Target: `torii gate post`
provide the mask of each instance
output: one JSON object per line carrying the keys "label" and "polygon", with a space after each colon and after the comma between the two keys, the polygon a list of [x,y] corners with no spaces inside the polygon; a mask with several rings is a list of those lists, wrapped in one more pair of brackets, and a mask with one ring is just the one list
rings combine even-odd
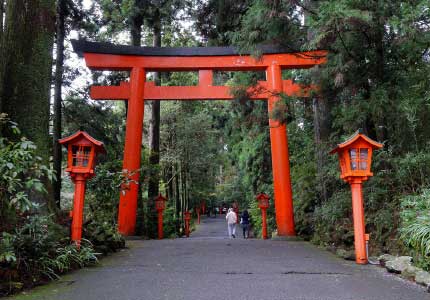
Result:
{"label": "torii gate post", "polygon": [[[119,205],[118,230],[122,235],[133,235],[135,230],[141,151],[142,132],[144,109],[144,100],[233,100],[228,86],[213,86],[213,70],[238,71],[266,71],[267,81],[259,81],[257,88],[250,88],[251,99],[267,99],[269,116],[279,99],[282,92],[288,95],[306,96],[310,88],[295,84],[290,80],[282,80],[281,68],[308,68],[325,62],[326,51],[310,51],[306,53],[285,53],[275,48],[267,48],[260,59],[255,59],[248,55],[240,55],[232,47],[181,48],[136,47],[81,41],[71,41],[77,53],[84,56],[87,66],[93,69],[130,71],[130,83],[123,82],[118,86],[91,86],[91,99],[109,100],[128,100],[123,169],[129,175],[128,183],[121,192]],[[286,125],[269,118],[276,218],[279,236],[295,236],[294,215],[289,162],[287,132]],[[195,86],[155,86],[153,82],[145,82],[146,71],[192,71],[199,70],[199,84]]]}
{"label": "torii gate post", "polygon": [[[279,121],[269,118],[272,162],[272,168],[274,187],[274,194],[276,213],[277,232],[279,236],[294,236],[295,234],[293,201],[291,183],[288,145],[286,124],[281,124]],[[276,104],[280,100],[279,93],[283,93],[282,76],[282,71],[280,65],[272,65],[266,70],[268,85],[271,90],[272,94],[268,99],[268,103],[269,117]]]}
{"label": "torii gate post", "polygon": [[138,191],[141,160],[142,135],[144,111],[144,90],[146,75],[144,68],[135,67],[131,70],[130,79],[130,96],[128,104],[124,152],[123,169],[126,173],[129,183],[125,191],[120,193],[119,209],[118,214],[118,231],[124,235],[133,235],[135,231],[137,204]]}

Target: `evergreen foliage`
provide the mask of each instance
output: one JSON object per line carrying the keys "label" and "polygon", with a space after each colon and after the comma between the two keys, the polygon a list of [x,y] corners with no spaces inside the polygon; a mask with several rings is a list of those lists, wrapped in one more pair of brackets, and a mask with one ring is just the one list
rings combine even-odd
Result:
{"label": "evergreen foliage", "polygon": [[430,266],[430,218],[428,212],[430,208],[430,198],[429,189],[423,189],[421,193],[414,195],[404,196],[401,200],[401,211],[400,216],[401,220],[400,229],[401,237],[405,244],[405,246],[409,248],[414,256],[415,261],[422,267],[428,269]]}

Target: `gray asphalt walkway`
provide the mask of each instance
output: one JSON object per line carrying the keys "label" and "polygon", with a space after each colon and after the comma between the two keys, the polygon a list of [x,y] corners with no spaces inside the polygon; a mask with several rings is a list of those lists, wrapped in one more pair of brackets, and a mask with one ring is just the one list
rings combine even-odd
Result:
{"label": "gray asphalt walkway", "polygon": [[374,266],[359,266],[336,257],[305,242],[292,242],[250,239],[246,240],[241,238],[229,239],[226,235],[226,226],[224,218],[211,219],[203,218],[202,223],[190,238],[170,240],[132,241],[127,242],[131,248],[101,260],[100,266],[78,271],[64,277],[59,281],[11,299],[64,300],[186,300],[238,299],[255,300],[387,300],[413,300],[430,299],[430,295],[417,285],[389,274],[384,269]]}

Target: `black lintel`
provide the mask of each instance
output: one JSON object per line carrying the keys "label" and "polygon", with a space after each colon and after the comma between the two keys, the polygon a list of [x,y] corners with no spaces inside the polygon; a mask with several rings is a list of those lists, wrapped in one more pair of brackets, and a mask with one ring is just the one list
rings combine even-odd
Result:
{"label": "black lintel", "polygon": [[[218,56],[241,55],[249,55],[250,53],[239,52],[236,48],[229,46],[231,47],[143,47],[124,45],[120,45],[103,42],[91,42],[84,40],[72,40],[73,49],[81,58],[85,52],[86,53],[115,54],[120,55],[152,56]],[[279,47],[266,45],[268,46],[261,46],[257,48],[259,53],[264,54],[291,53],[291,50],[287,51]]]}

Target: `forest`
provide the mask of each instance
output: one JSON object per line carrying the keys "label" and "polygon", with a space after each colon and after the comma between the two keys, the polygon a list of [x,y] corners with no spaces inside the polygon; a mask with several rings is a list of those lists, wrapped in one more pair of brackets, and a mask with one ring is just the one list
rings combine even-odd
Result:
{"label": "forest", "polygon": [[[305,98],[282,95],[282,107],[276,118],[287,124],[296,227],[299,236],[331,251],[354,249],[350,186],[340,179],[339,160],[328,152],[359,129],[385,146],[373,156],[373,177],[364,183],[366,231],[370,233],[370,253],[374,256],[384,253],[412,255],[417,266],[430,270],[430,4],[427,0],[393,1],[331,0],[26,0],[0,0],[0,295],[5,295],[55,279],[67,271],[96,263],[101,256],[124,247],[124,239],[117,231],[117,208],[123,179],[122,164],[127,103],[123,101],[93,101],[89,95],[89,85],[114,85],[129,78],[128,72],[89,71],[73,51],[70,40],[79,39],[137,46],[172,47],[209,46],[233,46],[258,58],[260,45],[276,45],[295,52],[319,49],[328,51],[327,63],[305,70],[284,70],[282,76],[300,84],[313,84],[319,88]],[[257,236],[261,230],[261,214],[254,196],[263,190],[273,198],[273,186],[268,117],[266,101],[250,101],[245,89],[266,76],[263,72],[215,72],[216,84],[232,86],[235,101],[146,101],[136,235],[150,239],[157,235],[157,216],[153,201],[160,192],[168,198],[164,219],[165,237],[174,238],[184,235],[183,211],[192,209],[204,200],[209,208],[236,203],[250,211],[253,230]],[[88,181],[86,197],[83,241],[79,251],[70,242],[70,212],[73,199],[73,183],[65,171],[67,150],[58,143],[59,138],[71,135],[79,129],[104,142],[107,153],[99,158],[94,178]],[[197,85],[198,72],[151,72],[146,79],[165,86]],[[269,235],[276,230],[273,201],[268,211]]]}

